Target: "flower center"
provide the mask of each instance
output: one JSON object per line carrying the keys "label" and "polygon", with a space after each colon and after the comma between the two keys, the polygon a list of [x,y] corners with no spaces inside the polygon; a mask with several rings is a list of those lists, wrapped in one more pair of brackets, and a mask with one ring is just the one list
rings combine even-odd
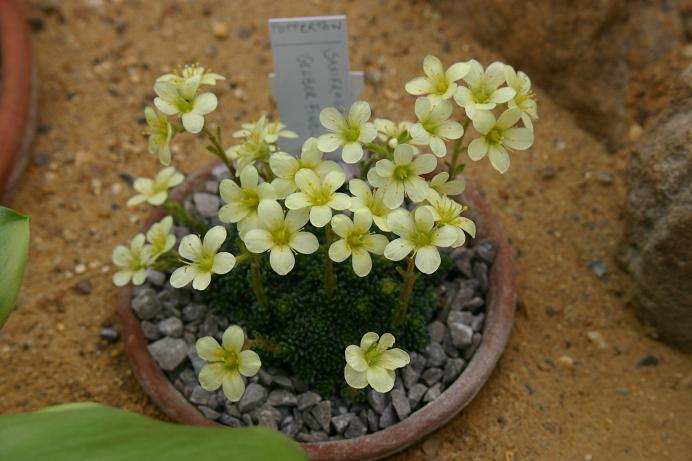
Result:
{"label": "flower center", "polygon": [[367,350],[364,354],[365,361],[366,361],[369,367],[376,365],[383,352],[379,351],[377,346],[377,342],[374,342]]}
{"label": "flower center", "polygon": [[242,189],[243,193],[243,197],[242,201],[246,208],[253,210],[256,210],[259,204],[259,196],[256,190],[250,189]]}
{"label": "flower center", "polygon": [[353,125],[349,122],[344,130],[342,135],[345,141],[350,142],[355,142],[359,140],[360,134],[360,126],[356,125]]}
{"label": "flower center", "polygon": [[366,234],[358,230],[356,230],[351,232],[347,235],[346,242],[350,249],[356,249],[363,246],[363,239]]}
{"label": "flower center", "polygon": [[239,365],[238,354],[233,350],[224,350],[223,365],[226,369],[230,371],[234,371],[238,369]]}
{"label": "flower center", "polygon": [[402,181],[407,179],[408,177],[414,175],[410,164],[406,165],[397,165],[393,172],[393,177],[397,179]]}
{"label": "flower center", "polygon": [[203,251],[201,257],[196,263],[196,265],[201,272],[211,272],[214,262],[214,258],[215,254]]}
{"label": "flower center", "polygon": [[193,106],[192,102],[187,100],[181,96],[180,96],[177,101],[177,107],[181,113],[186,113],[190,112],[193,108]]}
{"label": "flower center", "polygon": [[418,231],[414,231],[410,238],[410,240],[416,249],[432,245],[432,232]]}
{"label": "flower center", "polygon": [[436,93],[440,95],[444,94],[447,90],[449,86],[445,74],[438,74],[440,75],[435,75],[433,79],[433,83]]}
{"label": "flower center", "polygon": [[487,141],[492,144],[500,144],[504,138],[503,131],[495,127],[490,130],[486,136]]}
{"label": "flower center", "polygon": [[276,246],[281,246],[288,245],[291,238],[291,234],[284,224],[282,227],[276,230],[272,233],[273,241]]}
{"label": "flower center", "polygon": [[476,103],[486,103],[490,100],[491,93],[484,84],[481,84],[473,90],[473,93]]}
{"label": "flower center", "polygon": [[422,127],[429,133],[436,133],[438,127],[438,123],[434,120],[430,119],[425,119],[427,120],[421,121],[421,123]]}

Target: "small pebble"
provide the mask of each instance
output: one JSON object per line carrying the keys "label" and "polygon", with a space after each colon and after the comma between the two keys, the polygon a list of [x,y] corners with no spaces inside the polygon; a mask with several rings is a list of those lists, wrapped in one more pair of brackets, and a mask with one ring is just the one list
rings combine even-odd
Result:
{"label": "small pebble", "polygon": [[321,396],[315,392],[312,391],[308,391],[298,396],[297,402],[297,406],[298,410],[302,411],[315,405],[322,400]]}
{"label": "small pebble", "polygon": [[217,21],[215,21],[212,25],[212,32],[215,38],[220,39],[224,39],[228,37],[228,27],[225,23]]}
{"label": "small pebble", "polygon": [[551,166],[547,166],[540,170],[540,175],[542,179],[547,180],[553,179],[557,174],[557,169]]}
{"label": "small pebble", "polygon": [[84,278],[80,280],[79,281],[75,286],[76,289],[79,293],[87,295],[91,293],[92,291],[92,284],[90,279],[88,278]]}
{"label": "small pebble", "polygon": [[119,331],[111,327],[101,328],[99,335],[101,338],[111,343],[113,343],[117,342],[120,336],[120,335]]}
{"label": "small pebble", "polygon": [[606,341],[601,333],[597,331],[590,331],[586,333],[587,338],[592,342],[600,349],[607,349],[608,345]]}
{"label": "small pebble", "polygon": [[605,171],[600,171],[597,175],[597,179],[601,184],[606,185],[610,185],[613,183],[613,179],[609,172]]}
{"label": "small pebble", "polygon": [[647,354],[638,361],[637,365],[638,367],[647,366],[655,366],[659,364],[659,362],[658,358],[653,355],[649,354]]}
{"label": "small pebble", "polygon": [[418,383],[411,387],[408,393],[409,402],[412,408],[416,408],[425,394],[428,390],[428,387],[421,383]]}
{"label": "small pebble", "polygon": [[411,412],[411,407],[409,399],[406,394],[402,391],[397,389],[391,390],[391,396],[392,404],[399,419],[402,420],[408,416]]}
{"label": "small pebble", "polygon": [[593,259],[588,265],[588,269],[595,274],[598,278],[603,279],[607,275],[608,269],[606,264],[602,260],[598,259]]}
{"label": "small pebble", "polygon": [[250,383],[247,387],[245,392],[237,405],[241,413],[248,413],[258,408],[266,401],[268,394],[266,389],[258,383]]}

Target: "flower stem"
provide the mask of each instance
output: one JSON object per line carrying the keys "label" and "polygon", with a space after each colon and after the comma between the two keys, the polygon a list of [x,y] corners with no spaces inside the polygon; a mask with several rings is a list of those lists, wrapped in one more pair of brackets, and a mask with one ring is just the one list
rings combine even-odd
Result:
{"label": "flower stem", "polygon": [[326,239],[324,259],[324,286],[326,295],[330,298],[333,297],[335,289],[335,280],[333,270],[333,263],[329,255],[329,247],[333,241],[334,233],[331,228],[328,224],[326,227]]}
{"label": "flower stem", "polygon": [[226,157],[225,151],[222,145],[220,130],[218,128],[215,136],[205,125],[203,128],[203,132],[208,138],[212,145],[207,148],[210,152],[220,158],[224,163],[227,167],[232,177],[235,177],[236,171],[231,160]]}
{"label": "flower stem", "polygon": [[404,273],[402,270],[403,285],[397,308],[394,313],[392,324],[395,326],[400,326],[406,318],[408,307],[414,284],[417,278],[415,271],[415,255],[411,255],[408,259],[408,264],[407,269]]}
{"label": "flower stem", "polygon": [[250,270],[250,285],[257,300],[264,309],[268,311],[269,307],[268,300],[264,291],[262,280],[262,275],[260,265],[260,254],[248,253],[250,256],[251,269]]}
{"label": "flower stem", "polygon": [[463,149],[462,142],[466,134],[470,119],[467,118],[463,124],[464,131],[462,136],[455,141],[452,154],[452,160],[448,170],[451,180],[456,176],[456,171],[459,158],[459,155]]}
{"label": "flower stem", "polygon": [[149,265],[150,268],[157,271],[164,271],[176,267],[180,265],[180,257],[176,250],[170,250],[169,251],[158,256],[154,262]]}
{"label": "flower stem", "polygon": [[208,225],[189,213],[187,211],[181,203],[168,198],[161,206],[174,218],[189,228],[191,231],[200,235],[204,235],[208,230]]}

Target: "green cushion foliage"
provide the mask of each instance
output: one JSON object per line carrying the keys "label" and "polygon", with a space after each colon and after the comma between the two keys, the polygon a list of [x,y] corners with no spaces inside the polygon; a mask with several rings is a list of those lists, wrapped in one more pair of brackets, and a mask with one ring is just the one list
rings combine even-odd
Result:
{"label": "green cushion foliage", "polygon": [[[264,365],[273,364],[291,371],[307,384],[326,394],[339,393],[344,387],[343,369],[345,365],[344,350],[349,344],[358,344],[363,334],[371,330],[379,334],[390,332],[397,338],[396,346],[408,351],[421,350],[429,343],[426,327],[438,307],[437,289],[448,270],[451,262],[445,257],[439,270],[431,275],[420,274],[414,286],[405,322],[397,328],[390,322],[397,306],[403,278],[397,273],[397,266],[404,268],[404,263],[395,263],[374,254],[371,274],[363,278],[356,276],[352,269],[350,258],[342,263],[333,263],[336,282],[335,296],[329,300],[325,294],[323,281],[325,249],[323,244],[319,251],[312,255],[297,255],[295,268],[286,276],[277,275],[270,267],[267,254],[262,256],[263,285],[269,301],[269,308],[265,309],[257,302],[249,284],[249,264],[243,264],[224,276],[216,277],[204,295],[211,308],[229,314],[235,322],[248,329],[252,334],[274,344],[273,348],[259,349]],[[230,240],[225,251],[240,254],[238,237]],[[324,243],[324,233],[319,229],[307,229],[317,235]]]}

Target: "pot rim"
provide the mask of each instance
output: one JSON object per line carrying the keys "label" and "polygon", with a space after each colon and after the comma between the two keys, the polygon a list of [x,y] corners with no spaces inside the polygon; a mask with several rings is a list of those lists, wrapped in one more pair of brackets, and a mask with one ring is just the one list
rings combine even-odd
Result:
{"label": "pot rim", "polygon": [[20,0],[0,0],[0,58],[3,74],[0,80],[0,149],[0,200],[9,200],[28,162],[29,149],[33,140],[36,120],[38,89],[36,71],[32,61],[28,28]]}
{"label": "pot rim", "polygon": [[[486,302],[486,317],[481,343],[467,366],[461,374],[439,397],[396,424],[377,432],[352,439],[301,444],[311,461],[361,461],[376,460],[403,450],[444,425],[465,408],[478,393],[493,371],[505,347],[511,332],[516,307],[515,274],[509,241],[498,222],[482,199],[476,188],[468,184],[462,197],[470,206],[470,214],[474,217],[479,232],[476,238],[489,238],[497,244],[495,260],[491,267]],[[149,352],[139,321],[131,308],[133,286],[129,284],[119,289],[119,302],[118,311],[121,322],[124,347],[132,369],[142,387],[164,413],[176,422],[204,426],[217,426],[221,424],[207,418],[181,395],[158,366]],[[182,185],[172,192],[172,196],[179,199],[186,196],[200,183],[206,179],[219,162],[214,162],[191,174]],[[165,211],[156,208],[145,224],[145,228],[162,218]]]}

